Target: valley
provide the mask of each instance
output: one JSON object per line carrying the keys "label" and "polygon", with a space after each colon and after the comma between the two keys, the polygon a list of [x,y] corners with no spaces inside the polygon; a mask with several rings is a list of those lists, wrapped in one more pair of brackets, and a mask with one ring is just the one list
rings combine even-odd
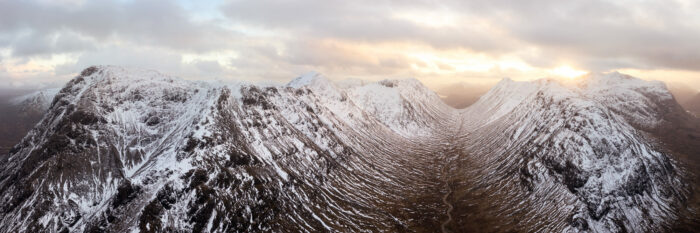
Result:
{"label": "valley", "polygon": [[[459,110],[445,105],[438,96],[416,80],[386,80],[374,83],[334,83],[317,73],[305,74],[282,86],[263,86],[182,80],[153,71],[104,66],[88,68],[59,91],[39,124],[0,162],[0,232],[36,231],[47,232],[369,232],[631,232],[684,230],[697,226],[696,153],[699,122],[681,109],[662,84],[644,81],[618,73],[594,75],[570,82],[546,79],[530,82],[502,81],[470,107]],[[666,135],[671,125],[684,133],[671,141]]]}

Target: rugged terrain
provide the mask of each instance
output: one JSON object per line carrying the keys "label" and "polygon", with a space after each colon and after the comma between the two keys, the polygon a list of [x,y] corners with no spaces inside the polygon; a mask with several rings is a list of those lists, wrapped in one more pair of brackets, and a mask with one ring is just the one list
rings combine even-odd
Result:
{"label": "rugged terrain", "polygon": [[283,86],[262,86],[181,80],[151,71],[125,69],[117,67],[89,67],[59,91],[39,124],[0,162],[0,232],[338,232],[588,231],[599,232],[690,231],[698,226],[697,168],[700,152],[700,122],[684,111],[661,83],[647,82],[617,73],[594,75],[571,81],[541,79],[533,82],[502,81],[470,107],[459,111],[445,105],[437,95],[415,80],[387,80],[374,83],[350,83],[336,84],[313,72],[302,76]]}

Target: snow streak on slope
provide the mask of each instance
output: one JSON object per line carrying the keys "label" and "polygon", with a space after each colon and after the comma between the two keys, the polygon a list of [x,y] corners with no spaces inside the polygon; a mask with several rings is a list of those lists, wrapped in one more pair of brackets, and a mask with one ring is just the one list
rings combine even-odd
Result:
{"label": "snow streak on slope", "polygon": [[[143,175],[159,176],[166,172],[171,173],[187,167],[186,163],[171,165],[176,155],[174,145],[184,144],[184,134],[195,119],[200,116],[207,101],[213,101],[200,86],[179,82],[154,72],[137,71],[127,72],[118,68],[98,70],[94,68],[84,71],[82,76],[73,80],[57,94],[48,113],[35,129],[15,148],[4,166],[1,185],[5,188],[5,211],[16,211],[3,216],[3,221],[15,221],[24,223],[14,227],[43,228],[56,230],[65,229],[86,229],[83,221],[98,217],[97,213],[105,210],[110,202],[115,207],[121,202],[112,200],[115,195],[119,196],[119,191],[132,189],[131,181],[142,182]],[[39,222],[26,222],[38,216],[43,219]],[[28,206],[27,200],[35,200],[39,202]],[[7,228],[13,232],[22,228]],[[153,172],[152,167],[160,169]]]}
{"label": "snow streak on slope", "polygon": [[[398,212],[418,208],[415,202],[406,201],[409,185],[422,182],[426,174],[416,170],[411,177],[397,177],[399,167],[409,167],[410,159],[398,157],[416,149],[393,129],[403,129],[406,121],[382,122],[385,117],[367,113],[346,97],[347,93],[321,77],[314,77],[314,81],[295,87],[259,87],[250,85],[232,86],[177,80],[155,72],[111,67],[95,67],[87,69],[63,88],[54,101],[46,117],[16,148],[3,166],[0,184],[3,188],[2,231],[99,231],[120,232],[137,230],[154,232],[179,230],[196,231],[259,231],[263,230],[314,231],[321,229],[353,229],[360,231],[411,226],[411,221],[399,219]],[[410,107],[437,105],[442,103],[404,103]],[[374,190],[373,185],[387,186],[391,190]],[[378,136],[369,142],[366,135]],[[416,131],[430,133],[425,128]]]}
{"label": "snow streak on slope", "polygon": [[[533,223],[549,221],[553,224],[540,225],[530,230],[556,229],[563,230],[624,231],[656,231],[668,229],[683,207],[682,202],[690,195],[689,188],[681,179],[678,166],[669,159],[670,155],[658,149],[658,145],[647,139],[646,132],[633,126],[642,124],[650,128],[657,124],[664,108],[655,104],[672,98],[660,83],[650,83],[613,73],[605,75],[593,75],[576,81],[540,80],[532,83],[502,82],[471,108],[464,111],[464,116],[481,124],[471,134],[475,136],[466,142],[467,148],[479,159],[464,158],[477,164],[474,172],[483,177],[477,184],[465,181],[470,186],[478,186],[490,183],[507,183],[511,185],[483,188],[498,195],[516,195],[512,202],[505,202],[494,208],[506,208],[505,213],[521,212],[526,221],[515,223],[517,229]],[[528,206],[537,213],[523,212],[523,206]],[[542,200],[557,200],[551,203]],[[550,213],[546,217],[540,213]]]}
{"label": "snow streak on slope", "polygon": [[364,111],[374,116],[383,123],[398,133],[406,136],[428,134],[423,130],[433,130],[432,126],[444,119],[450,119],[445,114],[450,114],[455,111],[444,105],[436,94],[425,87],[418,80],[412,79],[406,79],[402,80],[384,80],[377,83],[373,83],[355,86],[348,88],[349,97]]}
{"label": "snow streak on slope", "polygon": [[374,83],[360,82],[333,83],[318,73],[305,74],[282,86],[231,85],[180,80],[151,71],[92,66],[65,86],[50,105],[48,113],[0,166],[0,232],[262,232],[364,232],[496,231],[657,231],[671,229],[673,221],[679,219],[691,189],[687,184],[685,170],[671,158],[676,152],[651,139],[645,131],[670,122],[663,113],[669,97],[664,87],[614,73],[568,82],[545,80],[527,83],[505,80],[471,107],[460,112],[443,104],[437,95],[415,80],[386,80]]}

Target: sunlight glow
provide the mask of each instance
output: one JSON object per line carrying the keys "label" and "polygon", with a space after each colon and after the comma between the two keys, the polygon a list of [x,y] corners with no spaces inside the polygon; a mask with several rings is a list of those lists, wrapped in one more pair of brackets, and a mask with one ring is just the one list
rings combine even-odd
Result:
{"label": "sunlight glow", "polygon": [[549,72],[552,75],[573,79],[584,75],[588,72],[580,70],[577,70],[567,65],[563,65],[555,68]]}
{"label": "sunlight glow", "polygon": [[403,11],[397,12],[393,14],[393,18],[401,20],[405,20],[422,26],[436,28],[449,27],[453,27],[458,25],[459,20],[459,16],[447,11],[429,12],[422,11],[416,10],[412,11]]}

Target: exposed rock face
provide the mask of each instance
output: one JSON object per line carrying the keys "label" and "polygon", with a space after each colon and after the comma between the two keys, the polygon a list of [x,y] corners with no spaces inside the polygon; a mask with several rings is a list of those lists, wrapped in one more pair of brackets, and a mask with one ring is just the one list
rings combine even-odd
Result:
{"label": "exposed rock face", "polygon": [[446,229],[457,231],[491,230],[496,231],[671,231],[682,218],[682,227],[697,225],[694,171],[690,165],[697,161],[697,141],[668,140],[668,127],[682,128],[690,138],[700,132],[662,86],[618,74],[590,77],[570,84],[545,79],[527,84],[505,80],[466,110],[456,110],[443,104],[439,97],[415,80],[387,80],[375,83],[338,85],[313,72],[282,86],[266,87],[185,81],[152,72],[111,67],[91,67],[69,82],[56,96],[44,118],[0,165],[0,232],[248,232],[271,231],[277,232],[326,231],[431,232],[441,228],[450,202],[452,220],[444,224]]}

